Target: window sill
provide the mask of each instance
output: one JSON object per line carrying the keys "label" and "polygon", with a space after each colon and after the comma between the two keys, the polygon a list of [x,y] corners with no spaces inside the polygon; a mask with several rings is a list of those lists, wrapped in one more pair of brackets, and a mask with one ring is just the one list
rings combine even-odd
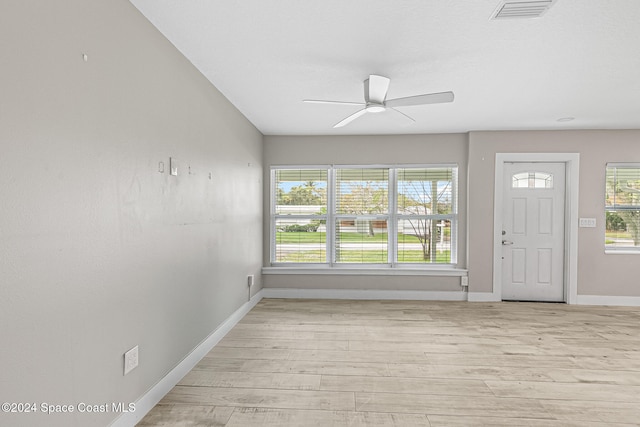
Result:
{"label": "window sill", "polygon": [[609,255],[613,254],[636,255],[640,255],[640,249],[634,249],[628,248],[630,249],[605,249],[605,254],[609,254]]}
{"label": "window sill", "polygon": [[445,276],[464,277],[468,275],[468,270],[456,268],[432,268],[428,269],[420,268],[389,268],[353,267],[349,268],[313,267],[262,267],[262,274],[269,275],[363,275],[406,276]]}

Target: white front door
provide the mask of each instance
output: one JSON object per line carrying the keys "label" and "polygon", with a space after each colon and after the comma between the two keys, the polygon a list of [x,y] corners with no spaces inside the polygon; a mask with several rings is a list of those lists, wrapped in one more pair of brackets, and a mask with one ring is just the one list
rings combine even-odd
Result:
{"label": "white front door", "polygon": [[502,241],[502,300],[541,301],[565,301],[564,280],[565,163],[505,163],[503,179],[503,216]]}

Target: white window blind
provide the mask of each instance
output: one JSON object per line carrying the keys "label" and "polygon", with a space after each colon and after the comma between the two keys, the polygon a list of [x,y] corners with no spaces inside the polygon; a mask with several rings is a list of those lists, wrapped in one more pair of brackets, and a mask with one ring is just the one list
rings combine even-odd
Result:
{"label": "white window blind", "polygon": [[279,169],[272,172],[273,191],[272,198],[272,227],[273,233],[272,246],[272,261],[278,263],[327,263],[326,250],[327,189],[328,181],[328,169],[312,169]]}
{"label": "white window blind", "polygon": [[606,224],[605,245],[606,249],[611,251],[624,250],[640,251],[640,164],[608,164],[606,170],[606,185],[605,206]]}
{"label": "white window blind", "polygon": [[451,166],[441,168],[411,168],[399,169],[397,173],[397,211],[398,215],[397,230],[397,263],[455,263],[456,257],[454,249],[456,233],[457,201],[455,196],[456,190],[456,169]]}
{"label": "white window blind", "polygon": [[425,165],[412,167],[359,166],[296,167],[272,168],[271,265],[296,264],[324,264],[337,267],[358,264],[385,267],[399,267],[405,265],[456,264],[457,220],[457,165],[433,166]]}

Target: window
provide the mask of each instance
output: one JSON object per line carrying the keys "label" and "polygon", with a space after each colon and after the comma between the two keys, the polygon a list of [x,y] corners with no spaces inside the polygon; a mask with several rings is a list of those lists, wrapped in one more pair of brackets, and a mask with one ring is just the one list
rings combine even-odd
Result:
{"label": "window", "polygon": [[335,188],[335,255],[334,262],[339,263],[388,263],[389,180],[389,170],[384,168],[340,168],[335,170],[336,181]]}
{"label": "window", "polygon": [[606,170],[606,186],[605,207],[606,221],[605,248],[612,251],[621,250],[631,250],[640,252],[640,164],[608,164]]}
{"label": "window", "polygon": [[455,181],[455,168],[407,168],[397,170],[397,184],[398,190],[397,199],[397,231],[398,247],[397,262],[402,263],[455,263],[455,256],[452,252],[451,244],[455,239],[455,229],[452,225],[457,217],[454,189]]}
{"label": "window", "polygon": [[395,267],[456,263],[457,197],[457,165],[439,166],[393,167],[369,166],[272,168],[271,264],[322,264],[334,267],[360,265]]}
{"label": "window", "polygon": [[282,169],[273,171],[274,195],[274,213],[275,245],[273,253],[273,261],[281,263],[326,263],[326,230],[327,208],[327,169]]}
{"label": "window", "polygon": [[525,188],[544,189],[548,189],[553,188],[553,174],[545,172],[523,172],[512,175],[512,188]]}

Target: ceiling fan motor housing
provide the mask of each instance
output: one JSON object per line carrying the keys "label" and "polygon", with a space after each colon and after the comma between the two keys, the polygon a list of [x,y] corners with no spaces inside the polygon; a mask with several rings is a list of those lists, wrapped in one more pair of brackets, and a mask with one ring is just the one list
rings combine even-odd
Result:
{"label": "ceiling fan motor housing", "polygon": [[364,82],[364,88],[365,102],[368,104],[372,103],[373,104],[383,105],[386,99],[388,89],[390,83],[390,79],[386,77],[375,75],[370,75]]}

